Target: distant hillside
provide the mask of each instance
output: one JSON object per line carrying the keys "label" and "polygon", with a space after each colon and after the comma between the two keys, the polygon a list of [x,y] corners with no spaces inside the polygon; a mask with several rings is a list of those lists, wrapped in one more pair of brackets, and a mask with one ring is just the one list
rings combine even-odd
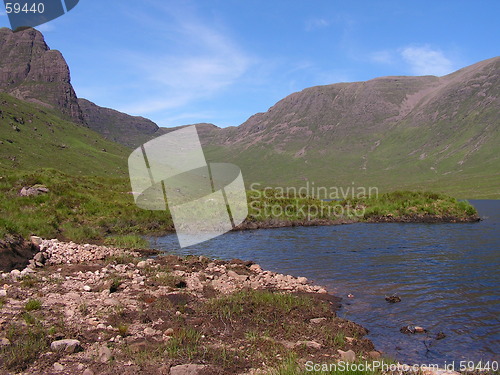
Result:
{"label": "distant hillside", "polygon": [[[500,57],[480,62],[443,77],[382,77],[365,82],[343,83],[309,88],[290,95],[277,103],[266,112],[256,114],[239,126],[221,129],[212,124],[196,124],[209,161],[233,162],[242,168],[247,187],[254,182],[274,186],[303,186],[307,183],[325,187],[372,186],[384,191],[403,189],[433,190],[465,198],[500,198],[500,162],[499,158],[500,130]],[[70,82],[69,69],[60,53],[49,49],[39,32],[32,29],[13,34],[9,29],[0,29],[0,90],[25,101],[23,105],[4,95],[0,108],[3,164],[9,168],[41,164],[25,155],[42,152],[47,163],[76,171],[93,169],[78,161],[80,151],[72,155],[64,145],[81,143],[88,145],[95,160],[108,170],[109,153],[124,159],[115,163],[120,171],[129,151],[103,140],[84,126],[94,130],[109,140],[133,148],[151,139],[179,128],[162,128],[146,118],[132,116],[77,98]],[[50,124],[61,124],[60,138],[51,135]],[[34,134],[47,126],[49,133],[32,138]],[[40,125],[35,132],[26,118]],[[61,116],[73,120],[74,124],[60,120]],[[86,143],[94,137],[96,148]],[[101,164],[100,153],[108,154]],[[19,142],[17,149],[9,141]],[[15,120],[23,117],[24,124]]]}
{"label": "distant hillside", "polygon": [[301,186],[307,182],[325,186],[345,186],[358,185],[379,187],[385,191],[405,188],[438,190],[462,197],[500,197],[500,58],[494,58],[473,65],[443,77],[384,77],[365,82],[343,83],[309,88],[286,97],[264,113],[255,114],[239,127],[226,128],[206,134],[202,140],[210,151],[206,154],[210,160],[230,160],[242,167],[247,184],[256,181],[264,184]]}
{"label": "distant hillside", "polygon": [[63,120],[58,112],[16,99],[4,93],[0,93],[0,174],[12,171],[29,171],[41,168],[55,168],[67,173],[78,175],[127,176],[126,159],[130,151],[122,146],[106,140],[93,131],[69,121]]}
{"label": "distant hillside", "polygon": [[155,123],[148,119],[141,117],[129,115],[112,109],[101,107],[85,99],[77,99],[82,110],[85,122],[89,128],[101,134],[106,138],[110,140],[121,144],[131,148],[136,148],[144,142],[161,134],[161,130]]}

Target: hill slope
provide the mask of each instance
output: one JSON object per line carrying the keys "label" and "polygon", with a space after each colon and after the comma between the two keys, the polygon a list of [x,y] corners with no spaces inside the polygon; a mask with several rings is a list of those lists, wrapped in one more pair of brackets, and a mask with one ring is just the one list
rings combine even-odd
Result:
{"label": "hill slope", "polygon": [[162,134],[162,132],[158,126],[150,120],[139,116],[132,116],[112,109],[101,107],[92,102],[85,99],[77,99],[83,113],[84,119],[88,127],[101,134],[106,138],[110,140],[121,144],[131,148],[135,148],[148,140],[153,138]]}
{"label": "hill slope", "polygon": [[0,93],[0,173],[15,171],[27,171],[42,168],[55,168],[67,173],[79,175],[126,176],[127,172],[126,158],[130,152],[125,147],[106,140],[90,129],[62,119],[60,113],[16,99],[4,93]]}
{"label": "hill slope", "polygon": [[247,185],[255,181],[278,186],[290,185],[297,186],[305,185],[306,181],[324,186],[374,186],[386,191],[401,189],[429,189],[446,192],[462,197],[500,197],[500,160],[499,156],[500,132],[499,112],[500,104],[500,58],[493,58],[468,67],[443,77],[384,77],[365,82],[345,83],[310,88],[286,97],[264,113],[257,114],[238,127],[227,128],[205,134],[203,141],[208,148],[207,158],[215,161],[230,160],[242,167]]}

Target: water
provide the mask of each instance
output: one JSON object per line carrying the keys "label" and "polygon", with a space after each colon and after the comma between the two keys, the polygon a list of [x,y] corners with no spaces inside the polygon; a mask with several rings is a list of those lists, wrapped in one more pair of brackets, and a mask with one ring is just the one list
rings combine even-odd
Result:
{"label": "water", "polygon": [[[455,361],[500,360],[500,201],[472,201],[484,220],[478,223],[462,224],[401,224],[395,223],[373,224],[358,224],[324,227],[298,227],[235,232],[189,248],[180,249],[174,234],[152,240],[152,246],[182,255],[195,254],[224,259],[238,258],[257,262],[264,268],[278,272],[307,277],[318,284],[324,285],[334,294],[343,297],[343,306],[339,314],[362,325],[370,331],[369,337],[378,350],[403,362],[413,364],[435,363],[441,365]],[[399,332],[400,328],[407,325],[419,325],[428,330],[427,334],[406,335]],[[403,300],[399,303],[389,305],[383,297],[396,294]],[[447,337],[438,341],[435,337],[441,330]],[[353,294],[355,298],[346,298],[347,294]]]}

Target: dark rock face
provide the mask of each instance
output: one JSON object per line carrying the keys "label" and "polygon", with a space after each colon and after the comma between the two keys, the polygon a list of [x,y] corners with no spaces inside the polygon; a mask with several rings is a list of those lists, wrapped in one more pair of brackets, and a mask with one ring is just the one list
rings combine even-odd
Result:
{"label": "dark rock face", "polygon": [[0,241],[0,271],[9,272],[14,269],[24,269],[29,264],[29,260],[33,258],[34,254],[39,251],[38,247],[20,237],[8,236],[8,237]]}
{"label": "dark rock face", "polygon": [[82,112],[78,104],[77,97],[70,81],[70,72],[67,64],[61,53],[48,47],[42,34],[36,30],[31,28],[15,33],[6,28],[0,28],[0,90],[5,92],[19,99],[46,105],[57,109],[77,123],[84,123]]}
{"label": "dark rock face", "polygon": [[84,120],[89,128],[99,133],[109,140],[122,144],[129,147],[137,147],[146,141],[153,138],[158,135],[159,127],[155,123],[148,119],[142,117],[129,115],[112,109],[101,107],[85,99],[78,99],[79,105],[83,112]]}

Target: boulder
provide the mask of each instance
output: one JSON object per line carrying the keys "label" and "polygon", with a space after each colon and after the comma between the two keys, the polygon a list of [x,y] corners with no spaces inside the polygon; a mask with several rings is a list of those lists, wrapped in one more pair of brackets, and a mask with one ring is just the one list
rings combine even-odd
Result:
{"label": "boulder", "polygon": [[63,351],[67,353],[73,353],[77,351],[81,348],[81,344],[79,340],[71,339],[65,339],[61,340],[55,341],[51,343],[51,350],[54,351]]}
{"label": "boulder", "polygon": [[348,362],[354,362],[356,359],[356,355],[354,351],[350,350],[346,351],[338,350],[338,352],[340,355],[341,360]]}
{"label": "boulder", "polygon": [[200,374],[204,370],[206,366],[205,365],[191,364],[184,364],[186,365],[181,365],[175,366],[170,368],[170,375],[195,375]]}

